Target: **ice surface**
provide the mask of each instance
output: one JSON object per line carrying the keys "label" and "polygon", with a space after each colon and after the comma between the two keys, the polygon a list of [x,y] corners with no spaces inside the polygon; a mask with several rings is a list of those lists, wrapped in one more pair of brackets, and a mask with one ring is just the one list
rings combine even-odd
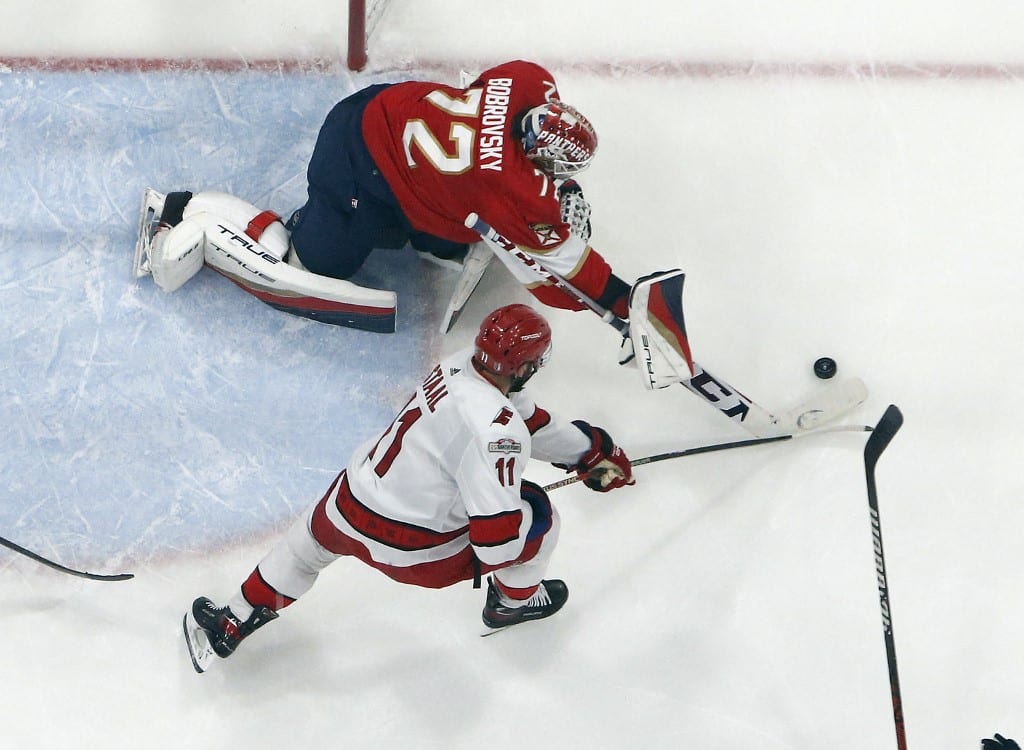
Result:
{"label": "ice surface", "polygon": [[323,115],[352,88],[346,76],[178,73],[13,73],[0,78],[5,154],[2,290],[5,322],[0,349],[4,352],[3,393],[11,411],[0,467],[12,481],[9,500],[0,508],[0,525],[29,545],[49,545],[69,557],[123,553],[138,561],[230,540],[296,513],[357,445],[388,421],[430,356],[439,302],[432,289],[445,275],[409,251],[381,253],[360,277],[366,284],[400,291],[399,332],[383,346],[379,336],[318,324],[272,311],[207,269],[181,294],[163,294],[148,278],[134,284],[128,268],[142,189],[221,189],[286,214],[305,199],[304,168]]}
{"label": "ice surface", "polygon": [[[74,567],[138,574],[132,582],[103,584],[63,577],[5,551],[0,554],[3,745],[17,748],[332,747],[381,748],[657,747],[876,750],[895,746],[858,434],[835,434],[640,468],[637,487],[601,497],[578,486],[555,493],[564,528],[551,573],[568,580],[571,600],[558,618],[480,640],[481,594],[466,586],[437,592],[401,587],[352,562],[331,566],[311,593],[224,663],[197,677],[181,644],[180,614],[196,594],[226,598],[290,520],[321,495],[356,443],[382,428],[435,357],[467,342],[481,314],[523,293],[492,272],[449,338],[434,335],[453,277],[402,253],[379,254],[362,281],[399,289],[399,332],[390,337],[322,326],[269,309],[207,270],[171,296],[128,274],[141,189],[223,189],[285,214],[303,200],[305,164],[322,117],[345,92],[430,61],[430,76],[521,55],[551,62],[564,96],[597,124],[602,148],[582,183],[594,208],[594,244],[626,279],[671,266],[687,270],[687,322],[696,358],[759,401],[781,411],[818,386],[810,367],[823,354],[866,381],[873,395],[848,421],[871,423],[896,402],[908,420],[877,469],[909,745],[915,749],[966,750],[994,732],[1024,737],[1020,628],[1022,600],[1021,368],[1024,105],[1016,75],[1020,13],[999,3],[777,5],[642,3],[643,24],[601,2],[574,27],[562,6],[525,2],[469,17],[467,2],[429,4],[395,0],[366,76],[318,69],[79,71],[9,67],[0,74],[0,533]],[[532,388],[542,404],[605,426],[635,456],[745,436],[680,388],[647,394],[635,374],[615,365],[616,333],[587,314],[552,312],[556,355]],[[69,3],[59,33],[26,41],[43,26],[3,25],[8,55],[77,54],[161,58],[211,55],[211,19],[199,16],[191,33],[142,34],[125,11],[121,33],[109,36],[111,2],[84,17]],[[274,49],[270,6],[245,2],[223,56],[295,57],[294,33]],[[949,75],[888,78],[886,63],[943,62]],[[857,63],[838,77],[813,64],[790,76],[779,62]],[[741,74],[712,75],[719,63],[765,60]],[[321,3],[296,3],[303,30]],[[538,464],[529,476],[544,483],[561,474]],[[653,72],[643,56],[671,63]]]}

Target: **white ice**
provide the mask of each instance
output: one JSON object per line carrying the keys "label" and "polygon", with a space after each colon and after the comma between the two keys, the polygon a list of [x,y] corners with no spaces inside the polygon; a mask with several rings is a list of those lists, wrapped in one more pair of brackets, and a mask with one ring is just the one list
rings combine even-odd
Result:
{"label": "white ice", "polygon": [[[338,98],[370,82],[424,76],[453,81],[459,70],[523,56],[551,66],[564,96],[597,124],[602,148],[582,183],[594,209],[594,244],[627,280],[659,268],[685,269],[687,325],[697,360],[767,406],[781,410],[822,386],[810,372],[816,356],[835,356],[842,376],[863,376],[872,397],[844,421],[872,425],[891,402],[908,420],[878,467],[881,512],[908,739],[913,750],[968,750],[994,732],[1024,738],[1021,415],[1024,151],[1020,6],[997,2],[597,2],[585,4],[393,1],[372,44],[368,72],[239,70],[239,62],[343,57],[344,3],[248,0],[144,6],[131,2],[11,2],[0,10],[0,534],[78,569],[137,574],[129,583],[97,583],[66,577],[0,549],[2,746],[33,748],[498,748],[541,747],[879,750],[896,746],[862,463],[863,436],[845,432],[638,468],[636,487],[603,496],[577,486],[553,493],[565,523],[551,572],[570,583],[570,603],[556,618],[480,640],[481,593],[466,585],[438,592],[399,586],[351,561],[331,566],[311,593],[204,676],[194,674],[180,638],[180,615],[197,594],[225,600],[291,520],[320,496],[357,443],[383,427],[434,358],[470,341],[476,321],[493,306],[527,297],[494,271],[452,335],[434,334],[453,276],[399,252],[379,253],[361,278],[400,291],[399,332],[390,337],[334,328],[278,314],[207,270],[172,296],[128,274],[142,189],[223,189],[284,213],[303,201],[305,163],[323,116]],[[556,356],[531,387],[540,402],[607,427],[633,457],[746,435],[681,388],[645,393],[635,372],[616,366],[617,334],[592,316],[552,311]],[[235,67],[93,71],[38,64],[43,58],[226,59]],[[562,475],[538,463],[528,475],[544,483]]]}

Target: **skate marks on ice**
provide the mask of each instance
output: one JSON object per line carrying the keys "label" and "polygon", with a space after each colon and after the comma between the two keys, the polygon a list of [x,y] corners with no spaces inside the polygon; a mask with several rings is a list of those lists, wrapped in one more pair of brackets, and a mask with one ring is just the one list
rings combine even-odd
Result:
{"label": "skate marks on ice", "polygon": [[305,167],[323,115],[352,85],[349,79],[314,74],[93,72],[84,74],[26,71],[0,77],[0,119],[8,190],[0,210],[0,295],[6,323],[0,337],[0,402],[6,422],[0,470],[11,481],[0,510],[0,527],[16,533],[20,543],[74,567],[102,568],[218,545],[266,530],[313,502],[359,442],[388,419],[437,347],[436,332],[447,296],[436,292],[454,282],[449,273],[398,251],[377,252],[361,273],[367,286],[386,280],[399,292],[399,332],[386,337],[305,321],[264,306],[207,269],[172,295],[130,277],[139,199],[148,183],[172,189],[222,189],[286,214],[305,198]]}

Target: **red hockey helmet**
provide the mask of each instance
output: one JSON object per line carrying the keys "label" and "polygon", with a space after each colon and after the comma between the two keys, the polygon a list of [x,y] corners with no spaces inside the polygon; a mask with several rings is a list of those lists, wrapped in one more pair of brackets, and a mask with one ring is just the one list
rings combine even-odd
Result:
{"label": "red hockey helmet", "polygon": [[594,155],[598,145],[596,132],[590,122],[574,108],[558,100],[550,100],[527,111],[522,120],[523,146],[527,157],[543,171],[555,179],[566,179],[586,169]]}
{"label": "red hockey helmet", "polygon": [[535,370],[545,364],[551,349],[551,329],[546,320],[529,306],[522,304],[511,304],[493,311],[482,323],[475,341],[475,351],[474,358],[481,367],[493,373],[504,376],[513,375],[525,364],[532,363]]}

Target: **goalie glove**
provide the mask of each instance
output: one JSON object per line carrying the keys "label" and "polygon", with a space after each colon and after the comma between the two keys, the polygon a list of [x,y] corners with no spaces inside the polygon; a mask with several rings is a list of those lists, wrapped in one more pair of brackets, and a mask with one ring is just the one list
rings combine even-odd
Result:
{"label": "goalie glove", "polygon": [[578,420],[572,423],[591,439],[591,446],[581,457],[574,466],[554,465],[577,473],[587,487],[595,491],[604,492],[634,483],[630,461],[622,449],[616,445],[608,433],[600,427],[595,427],[584,421]]}
{"label": "goalie glove", "polygon": [[558,189],[562,222],[569,225],[571,234],[582,239],[584,243],[589,243],[591,235],[591,225],[590,221],[591,209],[590,205],[583,196],[582,188],[575,181],[570,179],[561,184]]}

